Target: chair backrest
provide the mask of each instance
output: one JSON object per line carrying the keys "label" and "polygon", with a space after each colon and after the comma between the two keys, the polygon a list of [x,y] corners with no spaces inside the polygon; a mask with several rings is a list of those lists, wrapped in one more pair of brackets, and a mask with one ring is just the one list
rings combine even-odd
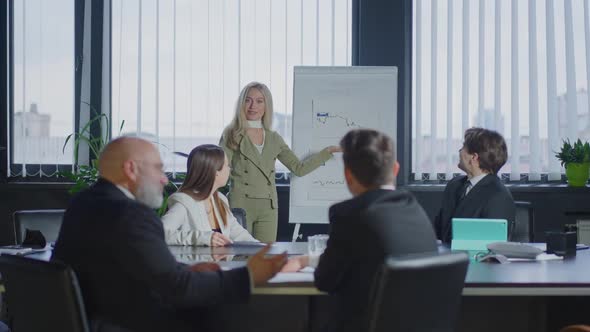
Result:
{"label": "chair backrest", "polygon": [[590,332],[590,326],[588,325],[572,325],[570,326],[568,326],[563,328],[558,332]]}
{"label": "chair backrest", "polygon": [[72,269],[65,265],[57,262],[50,262],[10,255],[0,255],[0,272],[5,289],[7,312],[12,332],[40,331],[85,332],[89,331],[84,305],[77,279]]}
{"label": "chair backrest", "polygon": [[369,330],[373,332],[379,331],[448,332],[453,331],[460,308],[462,291],[469,260],[467,255],[463,252],[456,253],[412,255],[387,259],[374,284],[370,303]]}
{"label": "chair backrest", "polygon": [[238,222],[243,228],[247,229],[246,215],[246,211],[244,209],[240,208],[231,208],[231,211],[233,215],[234,215]]}
{"label": "chair backrest", "polygon": [[13,218],[15,234],[15,239],[17,244],[21,244],[24,239],[26,229],[41,231],[47,242],[56,242],[62,222],[65,210],[61,209],[53,209],[51,210],[21,210],[13,213]]}
{"label": "chair backrest", "polygon": [[516,213],[514,227],[511,234],[510,241],[519,242],[533,242],[534,238],[534,213],[531,202],[521,201],[515,201],[516,209]]}

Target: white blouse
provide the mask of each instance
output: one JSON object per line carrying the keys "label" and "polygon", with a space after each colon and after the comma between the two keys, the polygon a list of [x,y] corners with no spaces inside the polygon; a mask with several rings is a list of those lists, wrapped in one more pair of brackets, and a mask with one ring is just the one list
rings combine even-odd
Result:
{"label": "white blouse", "polygon": [[[165,235],[166,242],[170,245],[197,245],[210,246],[213,231],[210,225],[206,210],[206,200],[198,201],[187,194],[178,192],[171,195],[168,200],[168,205],[169,209],[162,219]],[[227,199],[222,193],[216,192],[227,212],[227,225],[223,224],[219,209],[213,204],[214,212],[217,218],[222,233],[233,241],[242,241],[259,242],[250,233],[239,224],[231,212]]]}
{"label": "white blouse", "polygon": [[254,143],[253,144],[259,153],[259,154],[263,154],[262,153],[264,147],[265,141],[265,131],[263,131],[263,140],[262,144],[259,145]]}

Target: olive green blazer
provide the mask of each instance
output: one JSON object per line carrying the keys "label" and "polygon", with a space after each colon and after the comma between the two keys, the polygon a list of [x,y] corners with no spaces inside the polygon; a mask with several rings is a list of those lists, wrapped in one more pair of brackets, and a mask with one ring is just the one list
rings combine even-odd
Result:
{"label": "olive green blazer", "polygon": [[275,183],[275,162],[277,158],[295,175],[304,176],[320,166],[333,156],[327,148],[301,161],[287,145],[278,133],[265,129],[265,143],[261,154],[244,132],[238,140],[240,147],[236,150],[232,150],[225,146],[222,138],[220,144],[227,156],[231,170],[230,176],[231,182],[229,195],[230,205],[234,207],[245,206],[245,198],[261,198],[270,199],[273,209],[278,208],[277,193]]}

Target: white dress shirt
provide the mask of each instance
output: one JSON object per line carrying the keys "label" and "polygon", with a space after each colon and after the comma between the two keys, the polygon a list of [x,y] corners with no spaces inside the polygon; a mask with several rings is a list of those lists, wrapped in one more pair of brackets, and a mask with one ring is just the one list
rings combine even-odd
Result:
{"label": "white dress shirt", "polygon": [[475,187],[478,182],[482,180],[485,176],[489,175],[488,173],[484,173],[467,180],[472,184],[466,189],[465,196]]}

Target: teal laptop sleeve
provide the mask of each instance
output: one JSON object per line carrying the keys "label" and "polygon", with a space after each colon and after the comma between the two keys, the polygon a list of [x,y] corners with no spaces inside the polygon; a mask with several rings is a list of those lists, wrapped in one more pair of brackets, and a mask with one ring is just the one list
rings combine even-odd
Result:
{"label": "teal laptop sleeve", "polygon": [[452,218],[452,235],[451,250],[474,250],[487,251],[487,244],[502,241],[507,241],[507,220],[503,219],[491,219],[469,218]]}

